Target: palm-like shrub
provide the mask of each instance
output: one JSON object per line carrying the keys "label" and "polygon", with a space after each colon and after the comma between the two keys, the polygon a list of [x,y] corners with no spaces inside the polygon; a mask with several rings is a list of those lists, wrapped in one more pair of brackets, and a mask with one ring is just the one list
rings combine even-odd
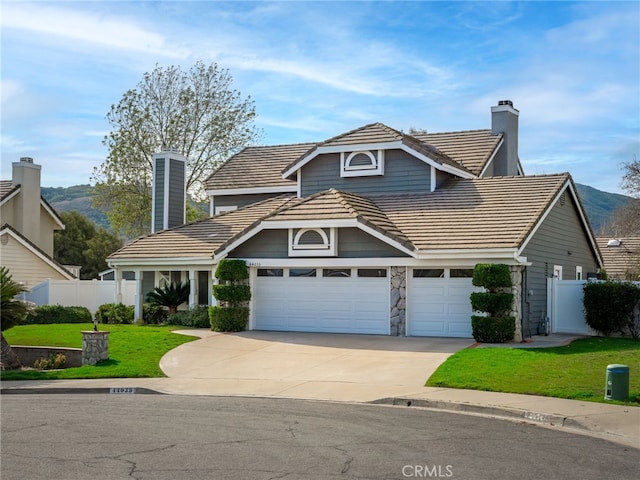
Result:
{"label": "palm-like shrub", "polygon": [[30,309],[28,304],[16,298],[21,293],[28,291],[24,286],[14,281],[8,269],[4,266],[0,268],[0,294],[1,298],[0,313],[0,321],[1,329],[0,334],[1,346],[1,356],[0,360],[3,368],[8,369],[15,369],[21,366],[20,362],[1,332],[10,328],[23,322]]}
{"label": "palm-like shrub", "polygon": [[146,300],[149,304],[167,307],[169,315],[176,313],[179,306],[188,301],[190,293],[190,286],[189,282],[178,282],[180,283],[171,282],[162,288],[157,287],[151,292],[147,294]]}

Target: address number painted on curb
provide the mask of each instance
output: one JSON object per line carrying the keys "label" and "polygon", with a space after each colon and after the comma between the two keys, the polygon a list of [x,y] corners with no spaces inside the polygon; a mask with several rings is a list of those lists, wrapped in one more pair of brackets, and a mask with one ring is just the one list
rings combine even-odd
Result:
{"label": "address number painted on curb", "polygon": [[136,389],[134,388],[136,387],[111,387],[110,390],[110,394],[134,394]]}

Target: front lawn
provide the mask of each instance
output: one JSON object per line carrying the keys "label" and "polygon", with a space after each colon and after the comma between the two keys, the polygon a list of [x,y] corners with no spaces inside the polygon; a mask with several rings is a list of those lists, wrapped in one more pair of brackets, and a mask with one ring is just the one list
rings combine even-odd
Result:
{"label": "front lawn", "polygon": [[[70,379],[95,378],[164,377],[159,367],[159,361],[166,352],[184,343],[197,339],[196,337],[175,334],[170,331],[185,327],[166,326],[105,325],[99,325],[100,330],[109,331],[109,359],[94,366],[85,366],[53,371],[26,370],[1,372],[1,380],[13,380]],[[82,348],[82,330],[93,330],[93,324],[52,324],[50,325],[30,325],[16,326],[2,333],[11,345],[53,346]]]}
{"label": "front lawn", "polygon": [[630,374],[630,401],[640,403],[640,342],[631,339],[592,337],[577,340],[566,346],[560,347],[531,349],[519,348],[473,348],[460,351],[448,358],[427,381],[426,385],[432,387],[445,387],[538,395],[599,402],[604,402],[606,367],[610,364],[623,364],[629,366]]}

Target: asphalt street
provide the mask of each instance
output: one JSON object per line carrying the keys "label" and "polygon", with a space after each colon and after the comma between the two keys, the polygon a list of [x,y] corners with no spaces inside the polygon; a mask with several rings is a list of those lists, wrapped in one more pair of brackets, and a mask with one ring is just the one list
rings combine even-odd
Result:
{"label": "asphalt street", "polygon": [[1,479],[6,480],[135,479],[139,480],[244,479],[397,479],[410,478],[587,480],[592,479],[636,479],[639,463],[638,450],[594,438],[525,423],[415,408],[283,399],[167,395],[87,394],[3,395],[1,402]]}

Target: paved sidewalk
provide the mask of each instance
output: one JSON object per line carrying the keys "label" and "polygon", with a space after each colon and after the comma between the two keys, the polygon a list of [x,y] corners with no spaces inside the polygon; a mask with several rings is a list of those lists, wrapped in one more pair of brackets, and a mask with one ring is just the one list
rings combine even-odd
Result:
{"label": "paved sidewalk", "polygon": [[[356,335],[308,334],[269,332],[245,332],[237,334],[218,334],[203,330],[198,332],[202,339],[182,345],[166,354],[160,365],[169,378],[73,380],[2,382],[2,393],[66,393],[79,391],[89,393],[155,393],[197,395],[277,397],[433,408],[522,420],[542,425],[570,429],[640,449],[640,407],[576,401],[546,397],[443,388],[424,387],[424,382],[446,358],[460,349],[478,346],[468,339],[437,339]],[[561,345],[572,340],[567,336],[534,337],[529,343],[512,346]]]}

